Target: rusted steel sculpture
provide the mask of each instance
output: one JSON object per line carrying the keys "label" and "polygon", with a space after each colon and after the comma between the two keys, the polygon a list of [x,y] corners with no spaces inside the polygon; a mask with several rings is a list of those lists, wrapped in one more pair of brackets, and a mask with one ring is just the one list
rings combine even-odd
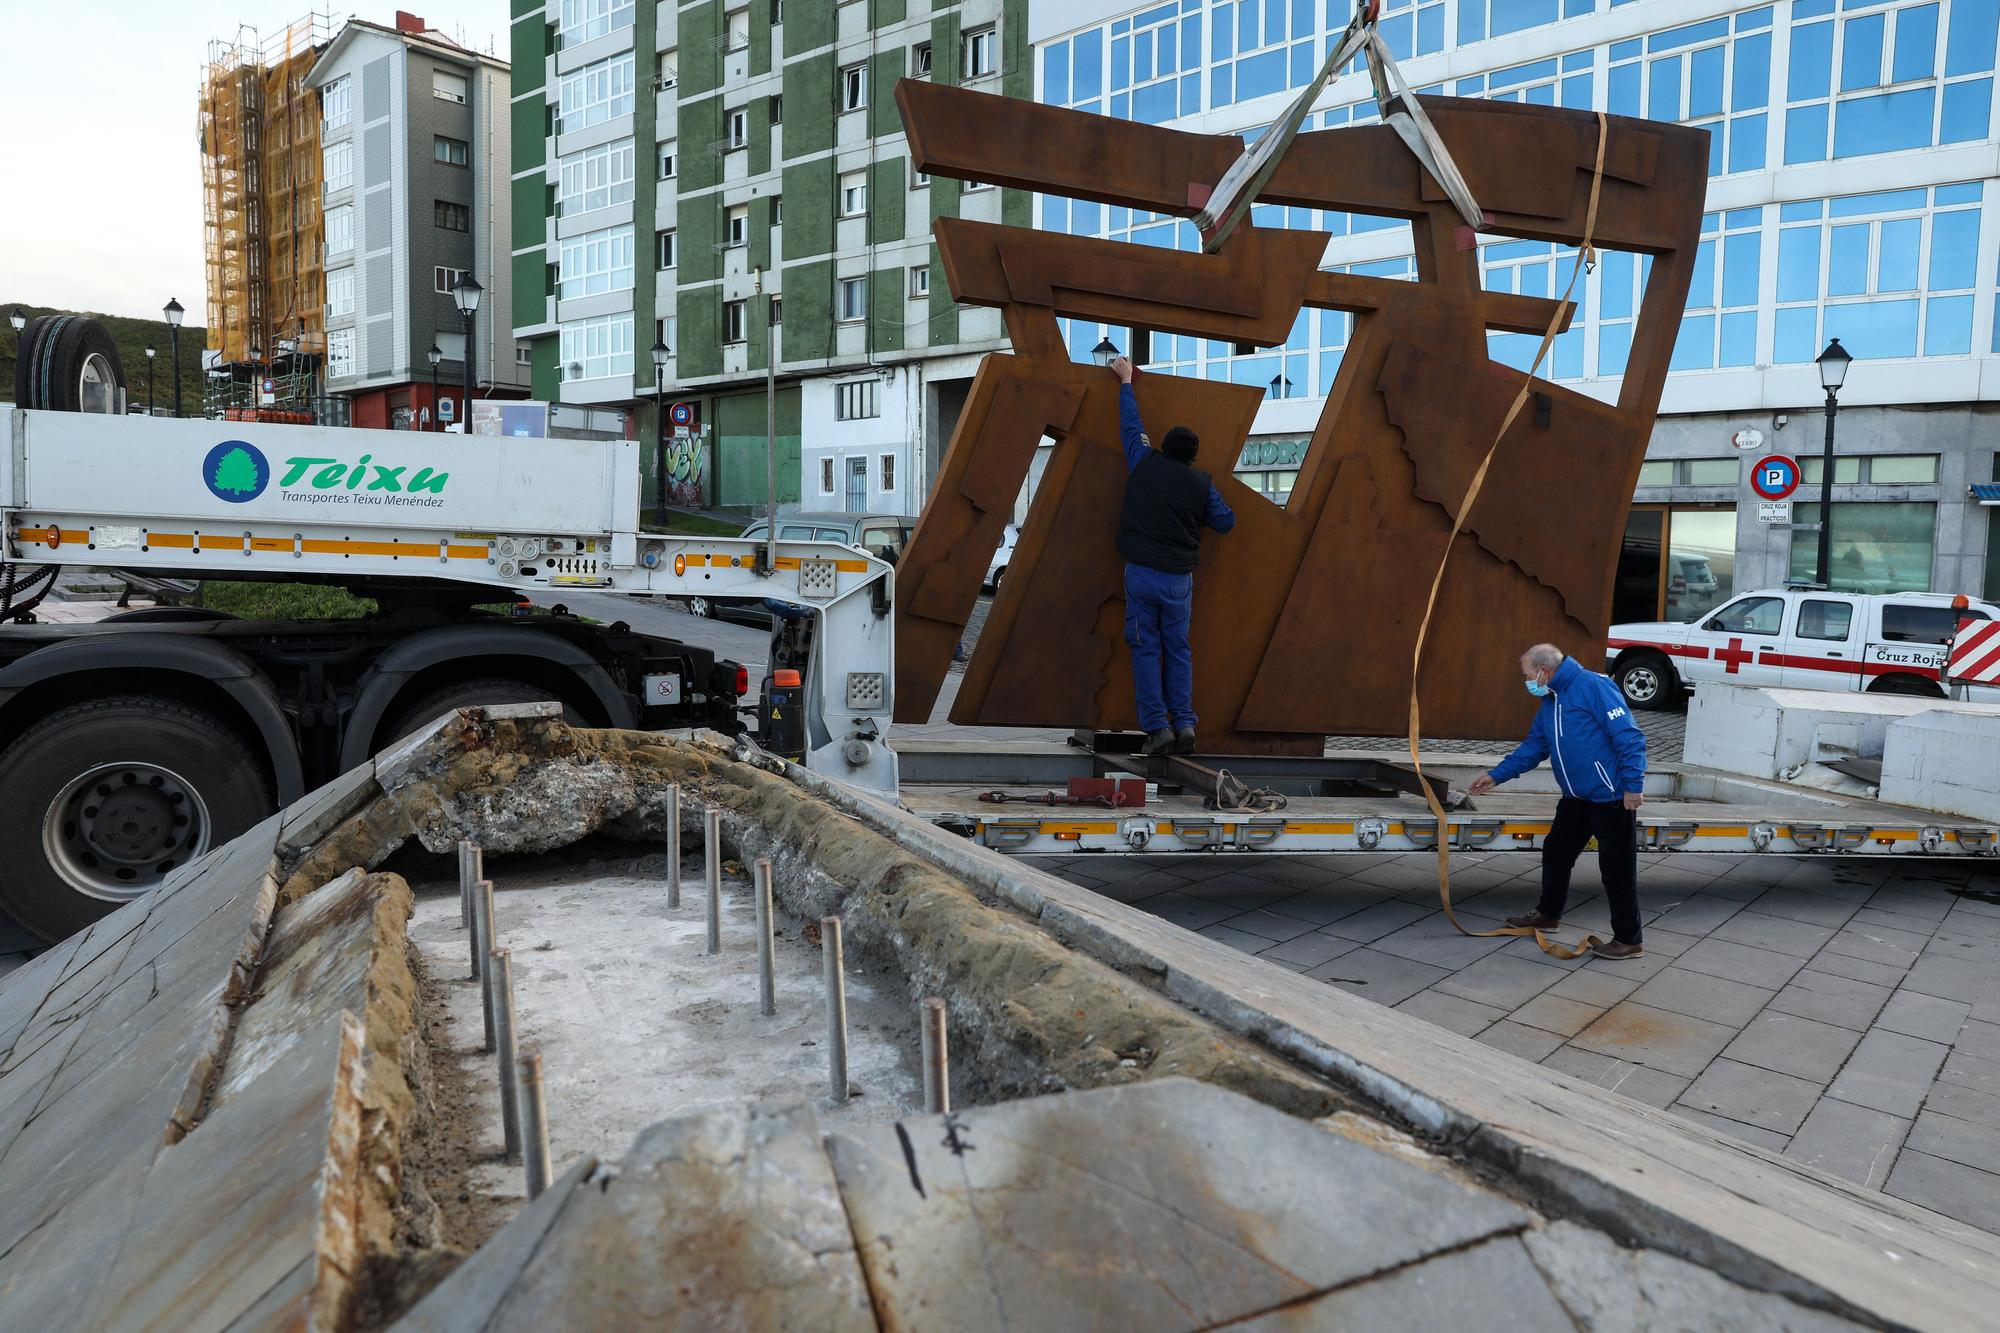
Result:
{"label": "rusted steel sculpture", "polygon": [[[1206,537],[1192,629],[1201,750],[1211,754],[1318,753],[1326,734],[1399,734],[1408,711],[1411,654],[1424,599],[1468,483],[1525,377],[1488,359],[1488,329],[1542,334],[1559,312],[1553,301],[1483,291],[1472,233],[1392,131],[1376,126],[1300,135],[1260,194],[1262,202],[1405,217],[1415,234],[1416,283],[1321,272],[1324,234],[1242,227],[1212,256],[951,219],[936,222],[935,237],[954,299],[1002,310],[1014,351],[985,358],[899,573],[896,720],[926,721],[1042,435],[1057,442],[950,716],[961,724],[1131,729],[1136,719],[1122,626],[1122,566],[1113,541],[1124,481],[1113,376],[1072,362],[1059,336],[1058,316],[1260,346],[1283,343],[1301,307],[1352,311],[1355,327],[1288,503],[1279,508],[1232,476],[1262,392],[1253,388],[1142,372],[1138,398],[1151,436],[1185,423],[1202,438],[1200,459],[1239,516],[1233,534]],[[1426,736],[1503,737],[1521,730],[1531,703],[1516,685],[1515,651],[1543,639],[1594,662],[1605,638],[1621,537],[1695,263],[1708,154],[1702,130],[1610,117],[1595,243],[1653,256],[1616,404],[1537,380],[1535,405],[1508,430],[1443,582],[1421,672]],[[1239,139],[1186,133],[908,80],[896,90],[917,170],[1187,217],[1241,151]],[[1576,245],[1582,237],[1600,130],[1594,114],[1554,108],[1427,96],[1423,103],[1490,219],[1486,232]]]}

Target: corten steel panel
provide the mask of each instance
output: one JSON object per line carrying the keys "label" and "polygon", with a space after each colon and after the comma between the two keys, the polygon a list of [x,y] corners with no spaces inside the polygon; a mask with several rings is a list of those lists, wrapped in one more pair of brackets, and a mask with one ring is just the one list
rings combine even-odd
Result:
{"label": "corten steel panel", "polygon": [[[1405,726],[1412,650],[1426,595],[1465,490],[1524,377],[1488,358],[1487,329],[1539,334],[1562,312],[1558,301],[1482,292],[1472,235],[1391,129],[1377,126],[1301,135],[1260,197],[1265,202],[1383,214],[1409,219],[1416,250],[1417,283],[1318,272],[1325,236],[1244,226],[1212,257],[942,218],[935,231],[947,281],[957,301],[1002,309],[1016,353],[986,358],[945,458],[938,484],[901,564],[897,720],[926,720],[1041,436],[1058,441],[951,713],[961,723],[1130,729],[1135,723],[1115,533],[1125,478],[1114,376],[1070,360],[1056,325],[1060,316],[1262,346],[1282,343],[1302,306],[1354,311],[1354,331],[1287,504],[1277,507],[1230,475],[1262,394],[1254,388],[1140,373],[1136,389],[1149,436],[1184,423],[1203,439],[1199,458],[1239,517],[1231,534],[1205,534],[1192,629],[1201,748],[1210,753],[1317,752],[1324,734],[1399,734]],[[1532,705],[1516,684],[1515,652],[1545,638],[1593,662],[1608,628],[1612,571],[1693,268],[1708,157],[1702,130],[1611,117],[1594,241],[1654,256],[1618,401],[1609,405],[1544,381],[1505,437],[1445,574],[1420,680],[1427,736],[1492,737],[1520,729]],[[917,169],[1184,216],[1243,149],[1238,138],[1194,135],[907,80],[897,88]],[[1486,232],[1575,244],[1582,238],[1599,135],[1595,116],[1562,109],[1425,97],[1425,105],[1492,222]]]}

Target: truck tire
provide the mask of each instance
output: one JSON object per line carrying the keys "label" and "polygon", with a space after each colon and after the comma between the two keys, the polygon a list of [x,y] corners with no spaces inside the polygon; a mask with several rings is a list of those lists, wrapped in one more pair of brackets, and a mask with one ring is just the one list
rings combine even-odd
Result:
{"label": "truck tire", "polygon": [[[406,707],[399,708],[382,732],[384,747],[410,735],[444,714],[463,707],[539,702],[551,699],[553,692],[546,687],[515,679],[491,678],[458,683],[432,691]],[[585,726],[589,723],[569,702],[563,701],[563,721],[574,726]]]}
{"label": "truck tire", "polygon": [[277,808],[262,762],[226,723],[212,713],[163,697],[128,695],[89,701],[60,710],[26,730],[0,756],[0,843],[9,853],[0,873],[0,905],[24,927],[48,941],[60,940],[157,886],[170,871],[237,837]]}
{"label": "truck tire", "polygon": [[1893,674],[1880,677],[1867,688],[1869,693],[1936,698],[1946,698],[1945,694],[1934,682],[1919,676],[1903,674]]}
{"label": "truck tire", "polygon": [[114,342],[98,322],[79,316],[45,316],[23,331],[16,380],[18,406],[72,412],[117,413],[120,409],[118,394],[126,385],[121,360]]}
{"label": "truck tire", "polygon": [[1636,652],[1619,659],[1613,677],[1627,703],[1635,709],[1664,710],[1672,707],[1681,695],[1681,683],[1665,655],[1652,652]]}

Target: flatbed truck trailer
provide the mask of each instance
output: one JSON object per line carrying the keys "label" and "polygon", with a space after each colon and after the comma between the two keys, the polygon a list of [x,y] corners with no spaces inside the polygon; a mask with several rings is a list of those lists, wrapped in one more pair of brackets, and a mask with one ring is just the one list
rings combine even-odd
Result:
{"label": "flatbed truck trailer", "polygon": [[789,664],[803,670],[796,753],[810,769],[889,793],[896,789],[896,758],[883,742],[892,704],[891,569],[861,550],[836,543],[715,540],[640,531],[638,446],[634,442],[528,439],[147,417],[0,405],[0,600],[0,621],[10,620],[64,566],[91,566],[165,579],[331,582],[379,599],[383,613],[357,621],[243,622],[180,606],[79,627],[0,622],[0,906],[35,934],[58,939],[155,885],[167,874],[453,706],[555,698],[583,724],[651,728],[698,726],[740,733],[739,698],[750,684],[741,668],[702,648],[566,616],[511,617],[504,608],[528,593],[548,601],[570,588],[641,597],[757,598],[804,608],[806,630],[791,629]]}

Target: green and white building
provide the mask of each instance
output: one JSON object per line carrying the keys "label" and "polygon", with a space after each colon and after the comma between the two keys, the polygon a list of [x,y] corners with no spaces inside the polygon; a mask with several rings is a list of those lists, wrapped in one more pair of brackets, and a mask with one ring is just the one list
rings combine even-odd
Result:
{"label": "green and white building", "polygon": [[930,230],[943,215],[1028,225],[1029,195],[914,173],[893,96],[898,79],[918,76],[1023,97],[1032,95],[1023,0],[513,0],[513,332],[531,348],[534,396],[564,403],[634,406],[639,439],[653,439],[656,381],[650,347],[666,344],[665,401],[694,405],[705,504],[760,506],[766,493],[766,375],[774,364],[780,501],[787,506],[915,513],[921,506],[982,354],[1007,346],[998,312],[956,307],[945,288]]}

